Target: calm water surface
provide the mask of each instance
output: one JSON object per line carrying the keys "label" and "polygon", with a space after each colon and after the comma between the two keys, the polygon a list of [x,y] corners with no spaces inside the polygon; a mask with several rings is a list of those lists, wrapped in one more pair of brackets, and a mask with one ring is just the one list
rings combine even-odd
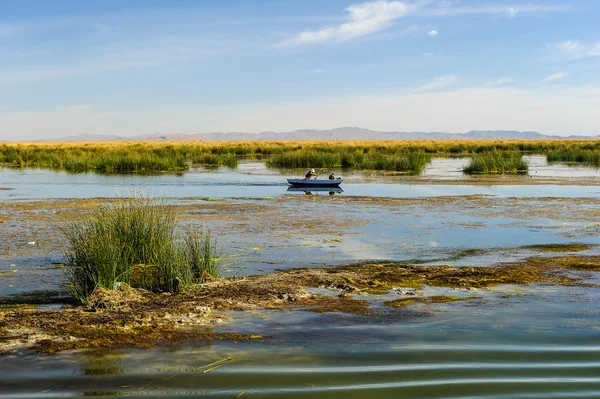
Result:
{"label": "calm water surface", "polygon": [[[0,190],[0,199],[78,198],[113,197],[118,194],[124,195],[137,190],[157,196],[176,197],[244,197],[257,198],[290,194],[305,194],[300,191],[288,191],[286,178],[299,176],[304,172],[298,170],[283,172],[266,168],[263,162],[241,162],[235,171],[226,168],[210,169],[196,169],[180,174],[163,174],[150,176],[130,175],[105,175],[93,173],[74,174],[44,170],[2,168],[0,174],[0,187],[9,190]],[[334,194],[352,196],[367,196],[404,198],[432,196],[486,194],[501,196],[517,196],[538,197],[547,196],[570,197],[591,197],[599,195],[600,191],[595,186],[560,185],[508,185],[484,186],[477,184],[475,178],[473,185],[429,184],[407,184],[404,178],[380,177],[374,181],[358,173],[333,170],[344,177],[343,192]],[[523,180],[539,177],[578,177],[597,178],[600,185],[600,170],[582,167],[570,167],[558,164],[548,166],[543,157],[529,157],[530,167],[529,176],[521,176]],[[461,169],[468,159],[435,159],[423,173],[422,178],[434,177],[451,181],[463,176]],[[329,195],[329,191],[319,192],[313,194]]]}
{"label": "calm water surface", "polygon": [[[373,301],[376,317],[303,312],[275,312],[231,313],[232,323],[212,330],[258,333],[271,337],[264,342],[223,342],[141,350],[76,351],[53,356],[39,356],[25,351],[0,357],[0,398],[45,398],[99,396],[255,398],[584,398],[600,397],[600,290],[594,287],[504,286],[475,291],[425,288],[424,295],[481,296],[478,301],[414,306],[396,310],[383,307],[380,301],[399,297],[395,293]],[[332,202],[326,211],[333,216],[352,215],[362,222],[347,229],[339,242],[330,242],[335,235],[316,232],[286,239],[232,232],[228,239],[229,250],[241,256],[236,261],[246,275],[302,266],[320,266],[368,260],[420,261],[462,265],[487,265],[524,256],[515,249],[523,245],[578,241],[600,245],[600,235],[585,233],[591,222],[585,218],[526,220],[517,214],[481,214],[467,207],[422,208],[417,204],[393,210],[383,205],[356,206]],[[286,173],[266,169],[262,164],[249,161],[236,170],[197,170],[179,175],[139,176],[110,176],[7,169],[0,170],[0,193],[0,201],[46,198],[110,197],[138,189],[156,196],[179,197],[193,202],[195,197],[227,198],[236,203],[256,204],[265,197],[279,198],[304,192],[287,192]],[[486,194],[498,197],[498,207],[509,206],[501,198],[530,197],[595,198],[600,191],[596,186],[561,185],[493,186],[438,184],[401,185],[392,177],[373,180],[359,174],[348,175],[338,196],[426,197]],[[12,256],[0,255],[0,270],[19,269],[20,273],[0,276],[0,295],[59,289],[61,277],[53,263],[61,260],[59,253]],[[530,158],[531,175],[573,178],[600,178],[598,170],[547,164],[538,156]],[[464,159],[434,160],[423,176],[451,180],[460,175]],[[486,249],[490,252],[456,259],[452,257],[457,251],[474,248]],[[594,273],[587,273],[590,282],[599,283]],[[221,366],[212,369],[209,365],[222,359]],[[598,209],[579,205],[581,212]],[[242,271],[231,264],[231,274]],[[585,253],[597,256],[596,248]]]}

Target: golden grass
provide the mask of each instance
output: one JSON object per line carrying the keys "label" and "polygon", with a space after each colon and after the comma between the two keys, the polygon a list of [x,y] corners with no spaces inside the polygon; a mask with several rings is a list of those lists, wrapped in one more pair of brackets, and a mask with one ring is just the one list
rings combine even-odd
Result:
{"label": "golden grass", "polygon": [[324,149],[333,150],[341,148],[359,148],[388,150],[393,149],[403,150],[407,152],[420,151],[431,153],[465,154],[482,152],[494,150],[509,150],[537,152],[543,152],[567,149],[600,149],[600,139],[548,139],[546,140],[395,140],[350,140],[324,141],[316,140],[294,141],[260,141],[256,140],[240,141],[162,141],[135,142],[131,141],[105,142],[71,142],[67,143],[43,142],[2,143],[2,147],[21,149],[29,147],[35,147],[46,150],[50,149],[89,150],[96,151],[142,147],[146,149],[162,149],[170,147],[176,149],[191,148],[197,150],[202,150],[211,153],[237,153],[241,155],[250,154],[272,154],[302,149]]}
{"label": "golden grass", "polygon": [[[367,168],[377,168],[369,165],[381,158],[394,161],[406,158],[407,154],[419,153],[424,156],[437,155],[466,155],[492,152],[547,153],[600,150],[600,140],[586,139],[571,140],[561,139],[546,140],[401,140],[371,141],[367,140],[347,141],[157,141],[141,142],[121,141],[117,142],[37,143],[7,143],[0,145],[0,164],[24,167],[35,167],[61,169],[77,172],[88,170],[107,172],[152,172],[172,170],[185,170],[193,163],[236,166],[238,157],[250,157],[279,155],[300,155],[314,152],[321,157],[352,159],[359,162],[350,163],[346,167]],[[341,162],[342,167],[348,162]]]}

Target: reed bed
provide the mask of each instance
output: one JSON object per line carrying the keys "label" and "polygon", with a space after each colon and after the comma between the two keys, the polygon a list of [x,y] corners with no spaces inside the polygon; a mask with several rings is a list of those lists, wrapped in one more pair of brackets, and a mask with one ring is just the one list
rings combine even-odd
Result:
{"label": "reed bed", "polygon": [[201,233],[195,230],[187,231],[183,235],[178,228],[174,208],[156,200],[147,198],[133,198],[120,201],[101,208],[82,221],[71,221],[61,228],[61,232],[67,244],[63,252],[65,259],[65,273],[75,296],[84,303],[96,288],[115,289],[119,283],[126,283],[132,286],[160,292],[179,292],[194,283],[218,276],[219,270],[215,253],[215,243],[209,233]]}
{"label": "reed bed", "polygon": [[596,149],[565,149],[567,150],[556,151],[552,151],[547,154],[547,158],[548,162],[569,162],[584,163],[595,166],[600,166],[600,150]]}
{"label": "reed bed", "polygon": [[[600,140],[558,140],[452,140],[384,141],[227,141],[133,142],[63,143],[8,143],[0,145],[0,164],[14,166],[59,169],[75,172],[92,170],[107,173],[136,172],[140,173],[185,170],[192,165],[209,165],[235,167],[240,157],[266,157],[272,166],[281,165],[287,167],[329,167],[337,165],[348,168],[390,170],[417,170],[425,155],[468,155],[492,152],[515,152],[545,154],[567,152],[600,152]],[[407,154],[422,154],[409,159]]]}
{"label": "reed bed", "polygon": [[462,169],[465,174],[525,174],[528,170],[528,163],[522,159],[522,153],[508,152],[498,152],[496,151],[473,155],[468,165]]}
{"label": "reed bed", "polygon": [[297,150],[290,152],[274,155],[267,159],[267,166],[285,168],[307,168],[311,167],[322,168],[330,168],[334,167],[351,168],[362,170],[381,170],[412,173],[419,173],[424,169],[427,163],[431,161],[432,156],[423,152],[391,153],[387,153],[383,150],[369,150],[365,152],[355,149],[336,152],[326,152],[310,149],[308,150]]}

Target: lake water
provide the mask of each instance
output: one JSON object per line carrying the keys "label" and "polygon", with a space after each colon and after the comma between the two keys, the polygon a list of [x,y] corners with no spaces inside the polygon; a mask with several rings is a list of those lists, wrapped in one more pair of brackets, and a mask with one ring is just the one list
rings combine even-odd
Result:
{"label": "lake water", "polygon": [[[0,191],[0,199],[81,198],[125,196],[137,190],[159,197],[214,197],[218,198],[243,197],[253,198],[270,197],[288,194],[304,194],[304,191],[289,191],[286,179],[304,174],[302,170],[280,171],[266,168],[263,162],[242,162],[237,169],[220,168],[216,169],[193,169],[189,172],[177,174],[162,174],[150,176],[132,175],[105,175],[93,173],[76,174],[35,169],[3,168],[0,174]],[[600,190],[593,186],[579,186],[576,178],[586,178],[594,184],[600,184],[600,170],[586,167],[571,167],[559,164],[548,165],[542,156],[526,157],[530,164],[529,175],[512,178],[507,185],[502,176],[497,178],[497,186],[492,183],[480,184],[478,177],[470,178],[462,175],[462,167],[468,160],[460,158],[434,159],[421,176],[412,177],[402,176],[371,176],[349,171],[333,170],[339,176],[343,176],[342,193],[335,193],[350,196],[366,196],[403,198],[433,196],[486,194],[501,196],[520,196],[535,197],[540,196],[593,197],[599,194]],[[571,178],[575,180],[573,185],[560,185],[546,184],[543,178]],[[329,191],[318,192],[313,190],[313,194],[329,195]]]}
{"label": "lake water", "polygon": [[[265,342],[218,342],[149,349],[74,351],[48,357],[23,351],[0,357],[0,398],[49,398],[94,396],[262,398],[600,398],[600,289],[592,287],[563,287],[537,283],[530,286],[501,286],[473,291],[425,287],[420,295],[482,296],[482,300],[440,304],[416,304],[399,310],[383,307],[380,300],[373,302],[374,317],[327,313],[260,311],[246,313],[230,312],[232,322],[212,329],[268,335]],[[196,170],[179,175],[117,176],[6,169],[1,169],[0,213],[12,218],[0,225],[0,243],[8,251],[0,256],[0,271],[17,269],[18,273],[0,274],[0,295],[22,294],[38,290],[60,290],[62,277],[54,263],[62,259],[48,236],[55,212],[70,202],[40,202],[15,216],[9,204],[31,200],[106,197],[138,190],[157,196],[176,198],[187,207],[188,218],[198,218],[215,232],[227,254],[234,255],[227,266],[229,274],[254,274],[295,267],[316,267],[365,261],[388,260],[431,264],[488,265],[539,254],[522,245],[577,242],[600,245],[600,230],[596,216],[600,210],[599,188],[593,184],[600,176],[596,169],[547,164],[539,157],[530,157],[530,176],[522,176],[523,184],[503,184],[503,177],[496,177],[498,184],[484,185],[461,174],[462,159],[436,159],[421,177],[368,175],[337,170],[345,179],[342,193],[316,192],[288,192],[285,178],[302,172],[269,170],[257,162],[242,163],[238,169]],[[223,365],[207,372],[205,366],[225,358]],[[596,273],[584,272],[589,282],[598,283]],[[547,184],[544,177],[561,178],[560,184]],[[596,246],[582,254],[599,255]],[[456,256],[466,249],[480,252]],[[218,217],[224,211],[232,218]],[[396,293],[383,298],[396,299]]]}

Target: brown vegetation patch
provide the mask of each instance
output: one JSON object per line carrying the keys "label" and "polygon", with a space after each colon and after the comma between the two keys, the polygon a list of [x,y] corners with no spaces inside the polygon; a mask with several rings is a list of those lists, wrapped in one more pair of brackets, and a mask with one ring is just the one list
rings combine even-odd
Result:
{"label": "brown vegetation patch", "polygon": [[591,244],[577,243],[567,243],[565,244],[543,244],[523,246],[519,248],[532,250],[542,252],[578,252],[592,249],[596,246]]}
{"label": "brown vegetation patch", "polygon": [[482,297],[467,297],[445,296],[433,296],[429,297],[417,297],[405,298],[389,301],[384,302],[385,306],[396,308],[400,308],[415,303],[433,304],[440,303],[444,303],[460,301],[468,301],[482,299]]}
{"label": "brown vegetation patch", "polygon": [[561,257],[533,257],[528,259],[527,262],[534,265],[539,265],[546,268],[560,268],[573,270],[590,271],[600,271],[600,256],[565,256]]}
{"label": "brown vegetation patch", "polygon": [[318,313],[337,312],[360,315],[370,315],[370,307],[367,301],[344,297],[337,298],[328,296],[321,296],[308,303],[309,310]]}

